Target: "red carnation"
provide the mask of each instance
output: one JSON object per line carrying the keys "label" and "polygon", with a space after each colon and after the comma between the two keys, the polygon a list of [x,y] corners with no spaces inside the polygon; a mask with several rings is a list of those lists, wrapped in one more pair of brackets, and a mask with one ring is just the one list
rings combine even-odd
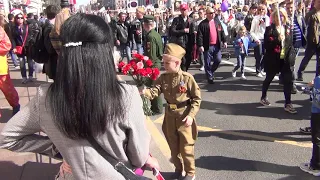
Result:
{"label": "red carnation", "polygon": [[153,64],[151,60],[147,60],[146,63],[146,64],[148,67],[152,67]]}
{"label": "red carnation", "polygon": [[120,63],[119,61],[118,68],[121,69],[126,65],[122,60]]}
{"label": "red carnation", "polygon": [[136,61],[133,59],[129,61],[129,64],[134,65],[132,64],[136,64]]}
{"label": "red carnation", "polygon": [[151,76],[153,71],[152,70],[151,68],[146,68],[145,70],[147,75],[150,76]]}
{"label": "red carnation", "polygon": [[272,41],[275,39],[271,36],[270,38],[269,36],[269,40]]}
{"label": "red carnation", "polygon": [[159,69],[157,68],[153,68],[152,71],[151,79],[154,80],[156,80],[158,77],[160,73]]}
{"label": "red carnation", "polygon": [[122,70],[123,74],[127,75],[128,74],[130,69],[131,69],[131,65],[130,64],[126,64],[128,65],[124,66]]}
{"label": "red carnation", "polygon": [[133,54],[133,57],[141,61],[143,60],[144,56],[140,54]]}
{"label": "red carnation", "polygon": [[140,69],[138,70],[137,70],[139,75],[143,76],[141,77],[146,77],[147,75],[147,73],[145,69]]}

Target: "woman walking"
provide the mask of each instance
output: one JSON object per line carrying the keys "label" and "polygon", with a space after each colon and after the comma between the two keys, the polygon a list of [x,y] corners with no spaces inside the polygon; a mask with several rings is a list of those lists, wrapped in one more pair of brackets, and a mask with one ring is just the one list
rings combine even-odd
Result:
{"label": "woman walking", "polygon": [[298,113],[293,107],[291,101],[291,91],[293,84],[293,80],[292,71],[294,71],[294,65],[295,61],[296,53],[293,46],[292,36],[292,32],[288,21],[288,17],[285,9],[281,8],[280,7],[279,11],[274,11],[272,14],[273,23],[267,28],[264,37],[264,41],[266,52],[264,58],[264,66],[266,74],[266,77],[263,83],[261,100],[261,104],[268,106],[271,104],[267,98],[267,91],[270,85],[276,74],[281,73],[283,77],[284,84],[283,88],[285,99],[285,104],[284,108],[286,112],[293,113]]}

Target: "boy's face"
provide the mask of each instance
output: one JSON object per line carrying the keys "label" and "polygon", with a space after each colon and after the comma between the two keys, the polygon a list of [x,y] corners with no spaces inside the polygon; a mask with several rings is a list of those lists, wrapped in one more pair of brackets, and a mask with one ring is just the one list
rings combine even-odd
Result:
{"label": "boy's face", "polygon": [[164,67],[166,71],[166,72],[170,73],[174,73],[178,72],[180,63],[177,61],[171,60],[171,57],[165,56],[163,56],[164,66]]}
{"label": "boy's face", "polygon": [[241,37],[245,36],[246,32],[247,31],[241,30],[239,32],[240,37]]}

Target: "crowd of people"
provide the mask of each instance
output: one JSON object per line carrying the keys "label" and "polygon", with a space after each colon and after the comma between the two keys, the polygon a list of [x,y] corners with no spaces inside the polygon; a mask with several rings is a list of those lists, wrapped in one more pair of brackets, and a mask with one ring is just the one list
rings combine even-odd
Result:
{"label": "crowd of people", "polygon": [[[303,81],[303,73],[312,56],[316,53],[317,61],[315,80],[309,84],[313,102],[312,107],[311,126],[301,130],[312,134],[313,149],[311,162],[300,166],[301,170],[320,177],[320,125],[319,121],[320,103],[319,58],[320,0],[298,2],[287,0],[281,3],[269,4],[265,0],[251,6],[233,7],[227,11],[218,4],[207,6],[181,3],[179,15],[169,10],[162,12],[154,12],[139,6],[135,14],[123,12],[116,14],[112,12],[96,14],[71,13],[68,0],[61,0],[61,7],[51,5],[46,8],[46,18],[42,13],[39,18],[31,13],[26,16],[22,13],[8,15],[9,22],[5,23],[5,15],[0,12],[0,87],[13,109],[13,116],[1,132],[0,147],[19,152],[36,152],[56,158],[64,159],[56,179],[128,179],[127,174],[120,170],[140,168],[146,166],[155,169],[160,169],[157,159],[151,156],[149,150],[150,136],[143,122],[145,118],[140,93],[151,99],[151,109],[154,115],[163,113],[163,104],[159,96],[162,92],[168,105],[165,109],[165,116],[163,130],[171,151],[171,159],[176,169],[171,179],[195,180],[194,144],[197,137],[197,128],[195,122],[195,117],[200,108],[201,100],[201,91],[192,75],[187,72],[192,64],[200,63],[199,70],[205,72],[209,84],[214,84],[216,71],[219,67],[224,50],[228,48],[228,44],[233,46],[237,63],[229,75],[235,78],[239,68],[241,80],[246,80],[245,68],[246,60],[253,48],[256,67],[255,76],[264,78],[260,103],[267,106],[271,105],[267,97],[268,88],[275,76],[279,74],[279,83],[283,85],[283,91],[285,99],[284,110],[293,114],[298,113],[292,105],[291,94],[298,93],[294,81]],[[160,69],[163,61],[165,72],[156,80],[149,83],[147,89],[141,89],[124,83],[116,73],[119,61],[131,60],[133,51],[146,56],[153,61],[153,67]],[[20,110],[19,97],[10,79],[7,60],[8,53],[16,69],[20,69],[23,84],[33,81],[34,61],[44,64],[43,72],[54,82],[40,87],[36,96],[28,105]],[[295,62],[301,48],[305,48],[305,55],[299,67],[295,68]],[[115,47],[121,52],[121,58],[115,59],[112,55]],[[33,134],[37,132],[44,132],[47,136]],[[27,76],[26,63],[28,63],[29,74]]]}

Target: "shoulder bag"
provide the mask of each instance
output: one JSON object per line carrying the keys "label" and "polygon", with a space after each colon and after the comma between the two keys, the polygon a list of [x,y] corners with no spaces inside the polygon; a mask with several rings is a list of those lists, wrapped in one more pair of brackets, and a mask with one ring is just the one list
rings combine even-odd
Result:
{"label": "shoulder bag", "polygon": [[108,154],[98,143],[93,137],[88,137],[87,139],[94,149],[106,160],[114,167],[114,169],[124,176],[126,180],[152,180],[152,179],[142,176],[136,175],[131,169],[126,166],[123,162],[119,161]]}
{"label": "shoulder bag", "polygon": [[16,48],[16,54],[18,55],[22,55],[24,46],[25,46],[25,43],[28,36],[28,30],[29,28],[27,24],[26,29],[26,33],[22,46],[16,46],[15,50]]}

